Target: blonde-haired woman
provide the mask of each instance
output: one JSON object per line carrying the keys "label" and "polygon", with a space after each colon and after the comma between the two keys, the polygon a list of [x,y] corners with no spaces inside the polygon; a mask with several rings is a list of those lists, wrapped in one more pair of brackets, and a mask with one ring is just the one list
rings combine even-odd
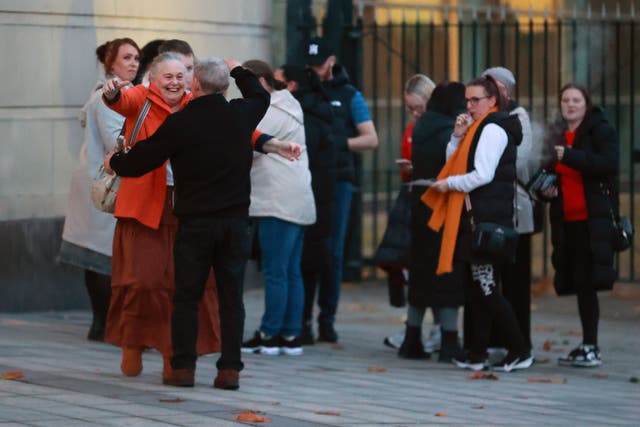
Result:
{"label": "blonde-haired woman", "polygon": [[[430,78],[423,74],[415,74],[406,81],[403,94],[405,107],[414,120],[409,123],[404,130],[401,142],[401,159],[397,160],[400,170],[402,181],[407,182],[411,180],[413,168],[412,161],[412,136],[414,128],[418,120],[426,110],[427,104],[436,85]],[[395,258],[395,254],[401,253],[407,256],[409,252],[409,240],[400,248],[393,247],[393,243],[387,248],[388,238],[392,238],[395,229],[391,223],[384,237],[379,250],[378,266],[387,272],[391,304],[395,306],[403,306],[405,299],[405,291],[404,286],[408,281],[403,271],[409,269],[408,260],[383,260],[387,256],[381,251],[393,251],[386,253]],[[429,353],[438,349],[440,344],[440,329],[434,311],[434,326],[431,331],[429,337],[424,340],[424,345]],[[387,336],[384,341],[385,345],[398,349],[402,346],[405,336],[405,329],[393,335]],[[408,228],[410,227],[409,216],[410,203],[407,194],[406,212],[398,212],[400,216],[407,219],[406,224],[395,224]],[[419,357],[424,357],[423,345],[419,342],[423,339],[419,335],[417,344],[421,348],[416,351]],[[394,222],[390,217],[390,223]]]}

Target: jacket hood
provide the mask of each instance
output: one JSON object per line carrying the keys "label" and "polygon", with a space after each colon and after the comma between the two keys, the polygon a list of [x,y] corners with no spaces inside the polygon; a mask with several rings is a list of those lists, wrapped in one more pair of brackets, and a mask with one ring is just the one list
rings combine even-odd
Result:
{"label": "jacket hood", "polygon": [[495,123],[502,127],[509,137],[516,145],[520,145],[522,141],[522,128],[519,119],[517,115],[511,115],[507,112],[503,111],[500,111],[495,113],[491,113],[485,120],[489,123]]}
{"label": "jacket hood", "polygon": [[275,91],[271,93],[271,97],[270,104],[272,107],[277,108],[293,117],[297,121],[302,124],[304,122],[302,110],[301,110],[299,101],[287,90],[283,89],[284,90]]}
{"label": "jacket hood", "polygon": [[292,94],[299,101],[304,113],[313,115],[328,123],[332,123],[333,119],[333,113],[329,101],[329,97],[327,96],[318,76],[312,69],[305,69],[305,78],[300,78],[298,90]]}
{"label": "jacket hood", "polygon": [[429,134],[438,133],[444,131],[448,129],[452,131],[455,118],[435,111],[427,111],[417,120],[416,126],[419,126],[420,128],[427,129]]}
{"label": "jacket hood", "polygon": [[343,66],[339,64],[335,64],[332,69],[332,73],[333,77],[329,82],[329,86],[336,87],[341,86],[346,84],[350,84],[349,76],[346,70]]}

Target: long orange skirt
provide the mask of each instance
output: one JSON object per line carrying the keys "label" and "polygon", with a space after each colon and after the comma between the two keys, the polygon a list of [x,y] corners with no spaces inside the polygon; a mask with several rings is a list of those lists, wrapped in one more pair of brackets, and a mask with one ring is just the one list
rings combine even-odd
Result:
{"label": "long orange skirt", "polygon": [[[173,250],[178,220],[173,214],[171,203],[173,195],[173,187],[167,187],[167,197],[159,229],[153,230],[132,219],[118,219],[115,230],[112,263],[112,293],[104,341],[122,347],[134,347],[138,346],[157,349],[164,357],[172,356],[171,335],[171,318],[173,310],[173,296],[175,287]],[[213,272],[211,272],[199,308],[198,338],[196,350],[199,355],[220,352],[220,325],[218,311],[217,291]]]}

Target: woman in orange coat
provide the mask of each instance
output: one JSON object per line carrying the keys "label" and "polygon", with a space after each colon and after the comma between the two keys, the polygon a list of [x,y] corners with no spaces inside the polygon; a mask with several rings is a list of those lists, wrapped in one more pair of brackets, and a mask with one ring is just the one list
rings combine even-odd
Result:
{"label": "woman in orange coat", "polygon": [[[164,165],[138,178],[122,178],[114,214],[117,219],[113,247],[112,296],[107,322],[105,341],[122,347],[121,371],[128,376],[138,376],[142,370],[142,352],[148,348],[156,348],[164,357],[163,377],[170,375],[171,339],[171,318],[173,310],[174,274],[173,249],[177,220],[172,211],[173,197],[173,176],[169,162]],[[105,101],[110,108],[126,117],[125,135],[129,141],[139,114],[146,100],[151,102],[148,113],[133,144],[152,135],[170,114],[183,108],[191,99],[191,94],[185,92],[185,67],[177,54],[165,53],[156,57],[151,66],[149,88],[139,85],[127,90],[119,91],[130,82],[115,80],[108,81],[103,90]],[[220,329],[214,275],[210,275],[199,310],[198,355],[220,351]]]}

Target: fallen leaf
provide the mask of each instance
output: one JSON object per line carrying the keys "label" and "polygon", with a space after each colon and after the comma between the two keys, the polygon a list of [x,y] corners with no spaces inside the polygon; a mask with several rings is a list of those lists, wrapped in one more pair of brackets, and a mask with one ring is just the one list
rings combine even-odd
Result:
{"label": "fallen leaf", "polygon": [[604,379],[608,378],[608,374],[601,374],[595,373],[597,374],[593,374],[593,377],[599,379]]}
{"label": "fallen leaf", "polygon": [[160,402],[167,403],[179,403],[184,402],[184,400],[179,398],[176,398],[172,399],[159,399]]}
{"label": "fallen leaf", "polygon": [[9,371],[4,373],[0,376],[0,378],[1,378],[5,380],[13,380],[20,379],[24,376],[22,371]]}
{"label": "fallen leaf", "polygon": [[568,382],[566,378],[528,378],[527,382],[536,383],[542,383],[561,384],[565,384]]}
{"label": "fallen leaf", "polygon": [[479,410],[484,409],[484,405],[480,405],[476,406],[473,406],[470,408],[475,409]]}
{"label": "fallen leaf", "polygon": [[629,382],[634,383],[638,383],[639,381],[640,380],[636,377],[631,377],[629,380]]}
{"label": "fallen leaf", "polygon": [[387,369],[383,367],[374,366],[370,366],[369,368],[368,366],[368,372],[382,373],[387,371]]}
{"label": "fallen leaf", "polygon": [[332,349],[337,350],[344,350],[344,347],[342,345],[338,344],[333,344],[329,347]]}
{"label": "fallen leaf", "polygon": [[551,342],[550,340],[546,340],[543,344],[543,350],[546,351],[550,351],[551,349]]}
{"label": "fallen leaf", "polygon": [[582,333],[578,331],[570,330],[563,334],[565,336],[571,336],[578,337],[582,337]]}
{"label": "fallen leaf", "polygon": [[269,423],[271,420],[268,418],[260,416],[253,411],[247,411],[239,413],[235,419],[235,421],[246,422]]}
{"label": "fallen leaf", "polygon": [[338,412],[332,411],[318,411],[314,413],[319,415],[336,416],[340,416],[342,415]]}
{"label": "fallen leaf", "polygon": [[444,412],[439,412],[434,415],[437,417],[446,417],[446,413]]}
{"label": "fallen leaf", "polygon": [[550,333],[555,331],[555,329],[554,327],[542,326],[535,326],[533,329],[534,332],[543,332]]}
{"label": "fallen leaf", "polygon": [[550,362],[550,359],[548,358],[539,358],[541,359],[536,358],[535,361],[536,364],[545,364]]}
{"label": "fallen leaf", "polygon": [[476,373],[471,374],[467,376],[467,379],[472,380],[482,379],[491,380],[499,380],[499,378],[496,374],[492,373],[474,372]]}

